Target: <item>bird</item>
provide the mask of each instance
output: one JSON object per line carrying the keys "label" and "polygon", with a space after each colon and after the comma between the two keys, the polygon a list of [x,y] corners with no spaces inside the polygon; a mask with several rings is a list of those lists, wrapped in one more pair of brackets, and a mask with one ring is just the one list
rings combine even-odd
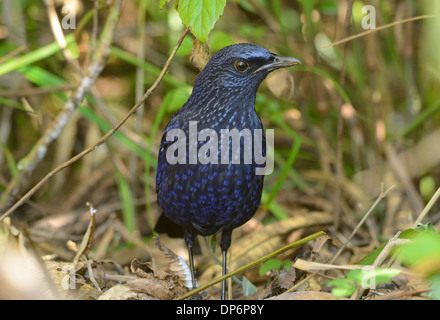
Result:
{"label": "bird", "polygon": [[[170,234],[176,225],[180,226],[187,246],[191,276],[192,287],[196,289],[196,282],[193,257],[193,249],[197,235],[208,236],[221,233],[220,246],[222,253],[222,275],[227,273],[226,263],[228,249],[230,248],[232,231],[252,218],[260,205],[265,174],[257,174],[257,169],[265,166],[254,159],[246,160],[247,152],[253,148],[245,149],[250,141],[239,135],[239,144],[233,148],[233,140],[228,137],[222,150],[221,144],[226,133],[237,132],[250,132],[252,139],[256,139],[257,133],[261,134],[261,143],[254,145],[254,150],[259,145],[261,156],[266,157],[266,140],[262,122],[255,109],[256,94],[261,83],[272,71],[300,64],[299,60],[289,57],[279,56],[255,44],[247,43],[237,43],[222,48],[211,57],[196,79],[192,92],[186,102],[171,118],[163,133],[159,149],[156,179],[156,187],[158,204],[162,209],[162,215],[156,224],[155,231],[162,232],[169,228]],[[222,282],[221,300],[225,300],[225,281]]]}

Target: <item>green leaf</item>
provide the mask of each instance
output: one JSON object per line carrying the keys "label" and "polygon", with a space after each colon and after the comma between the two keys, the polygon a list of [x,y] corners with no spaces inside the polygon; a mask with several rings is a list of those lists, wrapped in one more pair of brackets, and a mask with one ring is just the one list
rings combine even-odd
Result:
{"label": "green leaf", "polygon": [[348,279],[344,278],[340,279],[337,279],[327,282],[327,285],[335,287],[332,290],[332,294],[336,297],[338,298],[347,297],[353,294],[357,287],[356,283]]}
{"label": "green leaf", "polygon": [[352,270],[349,271],[344,278],[338,279],[333,280],[325,283],[330,286],[335,286],[332,290],[332,294],[337,298],[346,297],[352,295],[357,287],[370,288],[376,288],[377,285],[382,284],[386,284],[390,282],[391,278],[399,274],[401,271],[400,269],[390,268],[379,268],[375,269],[372,267],[366,266],[365,268]]}
{"label": "green leaf", "polygon": [[404,263],[411,265],[417,264],[426,261],[430,260],[439,256],[440,250],[440,235],[428,229],[422,232],[412,239],[414,240],[400,248],[399,256]]}
{"label": "green leaf", "polygon": [[389,283],[391,278],[399,274],[401,271],[400,269],[392,268],[378,268],[376,269],[372,267],[366,266],[365,268],[353,270],[350,270],[347,274],[346,278],[350,280],[355,281],[360,287],[367,288],[374,288],[380,284],[385,284]]}
{"label": "green leaf", "polygon": [[283,261],[282,261],[278,259],[269,259],[260,267],[259,271],[259,275],[261,276],[274,269],[276,270],[280,269],[283,265]]}
{"label": "green leaf", "polygon": [[402,270],[394,268],[382,268],[372,271],[375,277],[376,285],[381,284],[386,284],[390,283],[391,278],[400,274]]}
{"label": "green leaf", "polygon": [[215,23],[222,13],[226,4],[226,0],[180,0],[178,6],[177,10],[184,25],[191,28],[191,31],[195,37],[197,37],[200,41],[205,42],[210,32],[214,27]]}
{"label": "green leaf", "polygon": [[[359,262],[358,264],[363,265],[372,265],[377,257],[386,245],[388,243],[383,243],[382,245],[370,253]],[[420,232],[420,230],[414,229],[406,229],[400,234],[399,239],[411,239],[415,236]],[[397,248],[401,246],[396,246],[398,247],[391,251],[390,255],[394,254],[394,253],[397,249]]]}
{"label": "green leaf", "polygon": [[425,224],[421,223],[417,224],[416,230],[420,231],[421,232],[437,232],[434,227],[432,223],[429,222]]}

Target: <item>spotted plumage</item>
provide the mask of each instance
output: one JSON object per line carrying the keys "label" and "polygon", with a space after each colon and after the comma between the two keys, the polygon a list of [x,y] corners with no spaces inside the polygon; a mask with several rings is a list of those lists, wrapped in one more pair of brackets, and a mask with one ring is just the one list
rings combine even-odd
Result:
{"label": "spotted plumage", "polygon": [[[231,231],[250,219],[259,207],[263,186],[264,175],[257,175],[255,169],[262,166],[254,161],[245,164],[245,152],[255,152],[254,148],[246,149],[244,136],[240,140],[239,163],[232,163],[232,140],[229,140],[228,163],[221,163],[222,155],[220,141],[218,146],[217,163],[193,164],[190,160],[190,145],[194,139],[190,139],[190,123],[196,123],[198,135],[205,129],[213,130],[221,141],[222,129],[229,131],[237,129],[239,133],[249,129],[254,140],[256,132],[260,132],[262,140],[261,150],[257,150],[264,157],[266,153],[263,125],[255,110],[255,102],[257,90],[260,84],[271,71],[300,63],[295,59],[278,56],[254,44],[236,44],[222,49],[212,57],[196,80],[192,93],[187,101],[171,119],[164,132],[159,151],[156,184],[159,204],[168,219],[183,227],[185,240],[190,251],[190,263],[193,270],[192,249],[195,235],[208,236],[222,231],[221,244],[225,264],[226,252],[231,244]],[[184,163],[169,164],[167,150],[178,140],[177,136],[169,141],[167,135],[178,128],[186,138]],[[197,150],[204,146],[210,139],[196,139]],[[207,156],[214,156],[207,152]]]}

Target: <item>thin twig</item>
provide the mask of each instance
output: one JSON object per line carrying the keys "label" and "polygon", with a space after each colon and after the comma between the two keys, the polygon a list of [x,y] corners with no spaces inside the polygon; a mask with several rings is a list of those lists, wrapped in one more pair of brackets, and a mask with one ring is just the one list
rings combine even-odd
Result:
{"label": "thin twig", "polygon": [[364,32],[358,33],[360,34],[353,35],[332,43],[323,47],[323,49],[327,49],[333,46],[339,45],[352,40],[356,39],[381,30],[397,25],[413,21],[424,19],[436,18],[440,18],[440,15],[422,15],[420,16],[412,17],[410,18],[392,22],[383,26],[378,27],[375,29],[370,29]]}
{"label": "thin twig", "polygon": [[424,208],[415,222],[414,221],[413,228],[416,228],[419,223],[421,223],[421,222],[426,215],[440,196],[440,187],[439,187],[428,203]]}
{"label": "thin twig", "polygon": [[335,261],[346,247],[358,230],[373,211],[382,199],[386,197],[386,195],[395,187],[393,186],[389,188],[384,192],[382,189],[380,194],[376,200],[370,208],[365,214],[361,220],[357,225],[345,242],[339,249],[337,252],[329,262],[331,265]]}

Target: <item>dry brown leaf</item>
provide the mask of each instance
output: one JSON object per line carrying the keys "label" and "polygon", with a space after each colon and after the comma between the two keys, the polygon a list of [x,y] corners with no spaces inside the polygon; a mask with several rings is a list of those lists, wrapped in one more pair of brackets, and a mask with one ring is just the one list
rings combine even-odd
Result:
{"label": "dry brown leaf", "polygon": [[291,268],[288,270],[282,269],[279,274],[279,283],[281,288],[286,289],[290,289],[293,285],[296,279],[296,273],[295,268]]}
{"label": "dry brown leaf", "polygon": [[346,270],[361,269],[365,267],[366,266],[360,265],[348,265],[350,264],[342,265],[335,265],[323,263],[308,261],[299,258],[298,257],[292,266],[295,268],[306,271],[311,271],[328,270],[341,269]]}
{"label": "dry brown leaf", "polygon": [[261,231],[250,233],[245,236],[234,243],[232,249],[232,257],[231,266],[232,270],[244,265],[274,251],[284,245],[282,238],[287,234],[295,230],[315,226],[324,226],[332,223],[333,218],[328,212],[308,212],[303,214],[298,214],[291,218],[287,219],[265,226]]}
{"label": "dry brown leaf", "polygon": [[173,287],[168,281],[156,279],[152,277],[150,278],[141,278],[129,281],[127,284],[131,290],[135,292],[144,293],[152,297],[162,300],[169,300],[175,298],[176,294],[169,289]]}
{"label": "dry brown leaf", "polygon": [[95,300],[99,299],[102,294],[103,294],[101,290],[99,290],[92,286],[87,283],[82,284],[77,291],[77,295],[73,298],[79,300]]}
{"label": "dry brown leaf", "polygon": [[177,255],[164,245],[160,241],[158,237],[154,237],[155,243],[157,245],[161,252],[163,252],[167,259],[169,264],[170,271],[178,277],[183,283],[187,288],[192,288],[192,284],[191,273],[187,264],[181,257]]}
{"label": "dry brown leaf", "polygon": [[321,291],[322,287],[320,283],[313,277],[307,281],[308,286],[307,291]]}
{"label": "dry brown leaf", "polygon": [[147,274],[154,274],[154,270],[151,267],[151,263],[149,262],[144,262],[146,263],[141,262],[136,259],[135,259],[131,262],[130,267],[131,272],[141,278],[146,278],[147,276]]}
{"label": "dry brown leaf", "polygon": [[126,285],[116,285],[111,288],[99,296],[98,300],[122,300],[135,299],[137,296],[137,292],[133,291],[132,291],[130,287]]}
{"label": "dry brown leaf", "polygon": [[266,297],[279,295],[280,294],[291,288],[294,284],[296,277],[296,272],[295,268],[291,268],[288,270],[284,270],[284,269],[280,271],[276,270],[272,270],[271,272],[271,276],[272,280],[270,287],[270,291],[266,296]]}
{"label": "dry brown leaf", "polygon": [[[272,236],[268,238],[264,237],[264,235],[258,234],[259,235],[253,234],[255,235],[250,237],[256,241],[251,245],[246,246],[248,247],[241,246],[241,242],[237,243],[231,250],[232,256],[230,266],[231,264],[231,270],[234,270],[250,262],[258,259],[278,249],[284,245],[284,243],[282,235],[276,236]],[[242,250],[245,248],[249,249],[245,251]],[[258,236],[262,236],[260,239],[259,241]]]}
{"label": "dry brown leaf", "polygon": [[324,244],[327,243],[328,240],[332,238],[331,237],[327,235],[323,235],[325,236],[322,236],[317,239],[316,240],[315,244],[313,248],[313,252],[318,253],[319,253]]}
{"label": "dry brown leaf", "polygon": [[[291,292],[268,298],[267,300],[338,300],[337,298],[330,293],[317,291],[303,291],[299,292]],[[344,300],[346,299],[341,299]]]}
{"label": "dry brown leaf", "polygon": [[208,61],[210,57],[209,52],[209,48],[206,42],[202,42],[196,38],[194,38],[194,42],[192,48],[190,59],[191,63],[197,68],[201,71],[204,68]]}

